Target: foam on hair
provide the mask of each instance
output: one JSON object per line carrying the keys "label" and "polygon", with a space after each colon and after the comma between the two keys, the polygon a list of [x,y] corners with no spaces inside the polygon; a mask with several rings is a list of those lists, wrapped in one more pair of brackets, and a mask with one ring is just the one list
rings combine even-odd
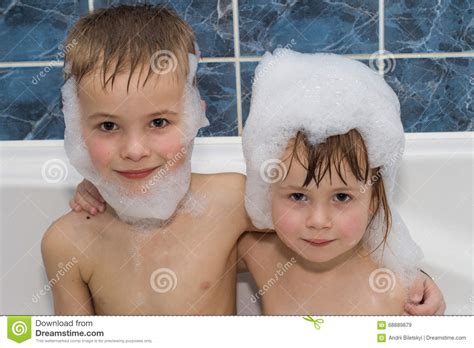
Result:
{"label": "foam on hair", "polygon": [[422,257],[421,250],[411,238],[405,225],[394,208],[393,201],[395,178],[404,149],[405,141],[403,128],[400,117],[400,104],[395,93],[380,75],[361,62],[333,54],[305,54],[286,49],[277,49],[272,53],[266,53],[255,71],[250,112],[243,133],[243,149],[247,167],[246,209],[254,225],[262,230],[274,228],[272,220],[270,182],[260,174],[267,172],[265,166],[272,165],[281,158],[288,143],[299,131],[303,131],[311,144],[316,145],[325,141],[328,137],[345,133],[355,128],[361,135],[367,148],[370,168],[381,167],[388,201],[392,211],[392,227],[387,240],[387,248],[377,248],[384,239],[383,208],[375,218],[364,238],[369,250],[377,249],[372,255],[377,261],[388,266],[406,280],[411,279]]}

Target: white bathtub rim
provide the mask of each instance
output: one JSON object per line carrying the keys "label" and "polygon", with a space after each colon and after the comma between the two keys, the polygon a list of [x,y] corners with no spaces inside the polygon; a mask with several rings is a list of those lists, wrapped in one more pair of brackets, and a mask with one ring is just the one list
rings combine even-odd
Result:
{"label": "white bathtub rim", "polygon": [[[405,133],[405,137],[407,140],[428,139],[474,139],[474,132],[465,131],[467,132],[435,132],[413,133]],[[23,147],[36,146],[40,147],[63,146],[63,140],[4,140],[0,142],[0,148],[17,147]],[[213,145],[218,144],[240,144],[242,139],[241,136],[231,136],[227,137],[195,137],[195,145],[211,144]]]}
{"label": "white bathtub rim", "polygon": [[[19,185],[27,186],[46,185],[41,174],[43,165],[50,159],[58,159],[64,162],[68,170],[68,175],[64,181],[53,185],[74,185],[81,180],[80,176],[69,163],[63,147],[63,140],[24,140],[20,141],[0,141],[0,185]],[[245,173],[245,165],[242,152],[241,137],[209,137],[205,138],[196,138],[192,163],[194,172],[201,173],[207,173],[210,167],[210,173],[221,172],[236,172]],[[458,156],[470,159],[474,164],[474,132],[457,132],[453,133],[406,133],[406,147],[404,159],[417,159],[424,156],[432,158],[441,157],[447,154],[451,157]]]}

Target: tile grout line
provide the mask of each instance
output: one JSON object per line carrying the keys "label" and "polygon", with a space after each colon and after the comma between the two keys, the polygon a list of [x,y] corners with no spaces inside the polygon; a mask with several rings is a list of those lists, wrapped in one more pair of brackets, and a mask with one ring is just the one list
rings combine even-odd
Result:
{"label": "tile grout line", "polygon": [[[389,55],[380,55],[381,58],[410,59],[437,58],[474,58],[474,51],[467,51],[465,52],[452,52],[420,53],[393,53]],[[0,68],[16,68],[21,67],[25,68],[34,67],[40,67],[55,66],[59,67],[63,66],[63,60],[58,60],[56,61],[20,61],[0,62]],[[242,56],[240,57],[217,57],[201,58],[200,63],[215,63],[258,62],[263,58],[260,56]],[[367,60],[371,58],[372,54],[342,54],[341,56],[349,57],[354,59]]]}
{"label": "tile grout line", "polygon": [[240,56],[240,46],[239,23],[238,0],[232,0],[233,20],[234,47],[235,66],[236,88],[236,93],[237,115],[238,135],[240,136],[242,133],[242,106],[241,83]]}
{"label": "tile grout line", "polygon": [[385,39],[384,34],[385,36],[384,27],[384,20],[385,22],[384,13],[384,0],[379,0],[379,49],[380,51],[384,51],[385,47]]}
{"label": "tile grout line", "polygon": [[0,68],[17,68],[42,67],[62,67],[63,65],[63,61],[61,60],[54,60],[52,61],[28,61],[6,62],[0,62]]}
{"label": "tile grout line", "polygon": [[[384,21],[385,21],[384,14],[384,0],[379,0],[379,53],[385,53]],[[383,58],[379,57],[378,60],[378,65],[379,73],[383,78],[384,76],[384,63]]]}

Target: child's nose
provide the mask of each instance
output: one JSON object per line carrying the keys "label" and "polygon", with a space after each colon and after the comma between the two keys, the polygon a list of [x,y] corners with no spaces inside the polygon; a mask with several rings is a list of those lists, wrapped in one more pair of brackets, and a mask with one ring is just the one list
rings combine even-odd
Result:
{"label": "child's nose", "polygon": [[146,138],[134,135],[126,138],[123,144],[121,153],[121,157],[125,159],[129,159],[133,161],[138,161],[145,157],[149,156],[150,152],[149,148],[146,143]]}
{"label": "child's nose", "polygon": [[307,227],[319,230],[333,227],[332,226],[332,216],[330,212],[330,209],[321,205],[315,208],[311,208],[312,210],[306,222]]}

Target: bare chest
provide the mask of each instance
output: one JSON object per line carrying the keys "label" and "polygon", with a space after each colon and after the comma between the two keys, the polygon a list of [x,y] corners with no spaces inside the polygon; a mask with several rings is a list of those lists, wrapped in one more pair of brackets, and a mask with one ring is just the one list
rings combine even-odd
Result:
{"label": "bare chest", "polygon": [[234,243],[222,235],[216,235],[224,231],[213,231],[200,224],[176,224],[156,233],[138,232],[122,233],[124,237],[116,240],[104,238],[98,258],[93,267],[93,272],[89,285],[96,313],[111,314],[233,314],[235,299],[236,253]]}

